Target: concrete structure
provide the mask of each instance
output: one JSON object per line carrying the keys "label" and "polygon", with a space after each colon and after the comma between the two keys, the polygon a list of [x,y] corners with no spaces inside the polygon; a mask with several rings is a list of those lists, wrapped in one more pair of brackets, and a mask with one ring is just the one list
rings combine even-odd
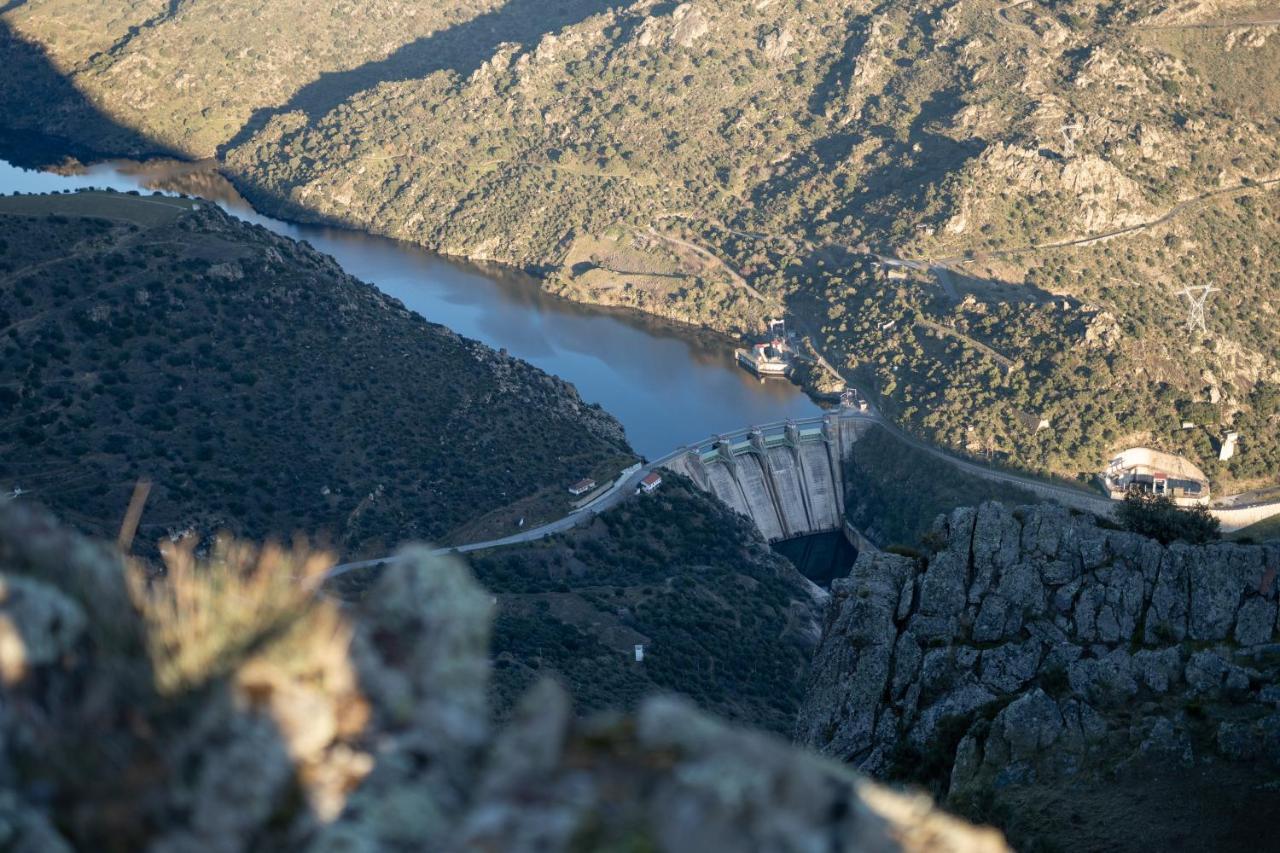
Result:
{"label": "concrete structure", "polygon": [[651,493],[657,490],[662,485],[662,477],[655,472],[649,474],[641,481],[640,488],[644,493]]}
{"label": "concrete structure", "polygon": [[785,352],[770,343],[758,343],[748,350],[740,349],[734,351],[739,364],[754,373],[762,379],[769,377],[787,378],[792,372],[792,365]]}
{"label": "concrete structure", "polygon": [[[680,448],[645,466],[638,463],[624,470],[613,484],[582,500],[567,516],[512,536],[436,549],[434,554],[469,553],[534,541],[572,529],[591,520],[639,491],[640,481],[651,471],[663,468],[685,474],[695,483],[753,521],[761,532],[773,540],[841,529],[859,551],[875,548],[843,517],[845,489],[857,485],[844,482],[843,462],[857,441],[878,424],[906,444],[975,477],[1016,486],[1039,498],[1103,517],[1113,517],[1118,503],[1094,492],[1081,490],[967,461],[904,434],[876,412],[864,413],[846,409],[810,419],[774,423],[723,435],[691,447]],[[1226,534],[1280,515],[1280,501],[1228,505],[1208,510]],[[337,565],[326,576],[331,578],[386,562],[390,557],[378,557]],[[1150,449],[1136,448],[1116,458],[1123,462],[1129,454],[1158,454]],[[824,460],[830,475],[823,477]],[[1200,470],[1182,460],[1196,474]]]}
{"label": "concrete structure", "polygon": [[1220,448],[1219,457],[1219,461],[1228,461],[1234,456],[1239,436],[1237,432],[1230,431],[1225,434]]}
{"label": "concrete structure", "polygon": [[645,645],[641,644],[634,644],[634,658],[636,662],[643,662],[645,655]]}
{"label": "concrete structure", "polygon": [[1130,448],[1112,459],[1108,467],[1099,477],[1104,489],[1113,500],[1122,500],[1129,491],[1135,489],[1172,498],[1180,506],[1208,505],[1210,498],[1208,479],[1201,470],[1185,458],[1148,448]]}
{"label": "concrete structure", "polygon": [[765,538],[772,542],[810,534],[843,529],[845,484],[843,461],[859,437],[871,426],[870,420],[842,418],[838,413],[829,413],[823,417],[777,423],[720,436],[668,459],[663,466],[687,476],[700,488],[715,495],[728,506],[750,519]]}

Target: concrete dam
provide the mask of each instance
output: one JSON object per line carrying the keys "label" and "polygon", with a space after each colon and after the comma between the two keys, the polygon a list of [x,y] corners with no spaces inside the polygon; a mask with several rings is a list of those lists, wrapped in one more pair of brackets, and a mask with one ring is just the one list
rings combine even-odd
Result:
{"label": "concrete dam", "polygon": [[668,457],[661,466],[689,477],[699,488],[712,494],[739,513],[751,519],[768,542],[844,529],[845,460],[855,442],[875,423],[870,417],[832,412],[816,418],[779,422],[721,435]]}

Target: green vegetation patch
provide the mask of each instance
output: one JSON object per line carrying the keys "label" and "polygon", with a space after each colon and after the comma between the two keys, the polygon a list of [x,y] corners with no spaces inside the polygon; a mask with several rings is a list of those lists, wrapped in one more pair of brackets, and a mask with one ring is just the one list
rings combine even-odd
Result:
{"label": "green vegetation patch", "polygon": [[[493,641],[495,702],[504,712],[540,677],[555,677],[569,686],[581,712],[632,708],[642,696],[663,691],[682,692],[713,712],[790,735],[801,694],[804,673],[821,615],[808,583],[787,560],[773,553],[750,524],[678,475],[666,474],[660,492],[631,499],[605,513],[591,525],[533,543],[469,555],[476,577],[499,598]],[[349,601],[361,597],[381,570],[377,567],[343,576],[329,588]],[[644,662],[635,661],[634,646],[645,645]]]}
{"label": "green vegetation patch", "polygon": [[96,217],[129,222],[148,228],[171,223],[184,213],[194,210],[201,203],[194,200],[156,195],[143,196],[132,193],[90,192],[66,194],[18,195],[0,197],[0,214],[27,216],[57,216]]}
{"label": "green vegetation patch", "polygon": [[846,464],[846,511],[852,524],[875,542],[884,546],[918,544],[938,515],[961,506],[975,506],[986,500],[999,500],[1011,506],[1037,502],[1036,495],[1015,486],[982,478],[965,472],[898,439],[882,428],[875,427],[853,445],[853,452]]}
{"label": "green vegetation patch", "polygon": [[[444,541],[457,529],[542,492],[559,496],[540,500],[541,511],[559,517],[570,505],[565,487],[588,472],[611,476],[634,458],[616,421],[595,406],[586,406],[569,384],[419,317],[372,287],[345,275],[330,257],[230,217],[210,204],[183,212],[186,202],[94,193],[85,198],[5,199],[8,205],[84,205],[95,214],[0,215],[0,487],[17,489],[93,533],[115,536],[136,480],[153,484],[137,539],[141,547],[187,531],[209,534],[221,528],[256,539],[320,532],[343,556],[385,555],[406,539]],[[165,213],[145,229],[131,219],[142,208]]]}

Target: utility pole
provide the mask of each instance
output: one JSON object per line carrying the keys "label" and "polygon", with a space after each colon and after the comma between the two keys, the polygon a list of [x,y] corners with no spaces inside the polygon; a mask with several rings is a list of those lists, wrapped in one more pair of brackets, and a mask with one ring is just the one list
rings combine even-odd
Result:
{"label": "utility pole", "polygon": [[1187,325],[1188,331],[1194,331],[1198,328],[1201,333],[1207,333],[1205,314],[1205,307],[1210,295],[1215,292],[1220,292],[1221,289],[1206,285],[1192,287],[1188,286],[1177,294],[1188,298],[1188,310]]}
{"label": "utility pole", "polygon": [[1068,133],[1069,130],[1076,134],[1084,128],[1078,123],[1068,125],[1064,124],[1061,129],[1061,134],[1064,140],[1064,157],[1069,158],[1075,155],[1074,139]]}

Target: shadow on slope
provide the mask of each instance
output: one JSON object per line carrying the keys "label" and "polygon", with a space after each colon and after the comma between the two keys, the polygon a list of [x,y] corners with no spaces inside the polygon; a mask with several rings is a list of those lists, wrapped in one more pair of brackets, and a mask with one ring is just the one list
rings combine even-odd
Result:
{"label": "shadow on slope", "polygon": [[[117,123],[92,104],[67,77],[57,70],[41,48],[22,38],[0,19],[0,124],[0,157],[25,168],[43,168],[56,165],[71,157],[86,161],[118,156],[168,155],[173,153],[147,137]],[[0,15],[21,6],[25,0],[12,0],[0,9]]]}
{"label": "shadow on slope", "polygon": [[300,90],[284,105],[257,110],[234,137],[218,149],[219,157],[231,149],[247,142],[275,116],[301,110],[313,122],[359,93],[383,83],[421,78],[439,71],[452,71],[464,77],[476,70],[503,44],[512,42],[527,46],[534,44],[543,37],[610,8],[609,0],[509,0],[502,7],[466,22],[418,39],[399,48],[384,60],[368,63],[347,71],[326,73]]}

